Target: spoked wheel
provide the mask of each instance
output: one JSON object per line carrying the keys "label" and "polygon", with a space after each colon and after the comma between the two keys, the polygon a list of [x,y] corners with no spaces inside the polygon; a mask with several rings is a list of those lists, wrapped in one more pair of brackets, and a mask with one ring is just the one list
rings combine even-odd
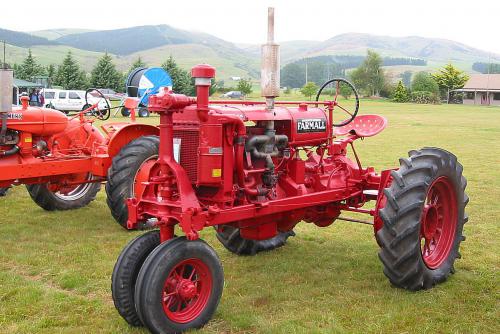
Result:
{"label": "spoked wheel", "polygon": [[445,176],[441,176],[434,180],[428,189],[426,199],[422,213],[420,234],[421,242],[421,252],[424,263],[431,269],[437,269],[445,261],[451,251],[455,236],[457,213],[457,206],[455,190],[449,178]]}
{"label": "spoked wheel", "polygon": [[115,265],[112,276],[112,295],[115,306],[121,316],[132,326],[143,326],[136,311],[134,298],[135,292],[135,286],[138,274],[143,264],[147,257],[160,243],[160,234],[158,230],[154,230],[141,235],[131,241],[122,251]]}
{"label": "spoked wheel", "polygon": [[454,272],[454,261],[460,257],[459,248],[460,244],[465,238],[462,234],[464,224],[468,219],[465,213],[465,207],[469,199],[465,193],[466,181],[462,174],[463,167],[454,155],[444,150],[436,148],[426,148],[416,151],[411,151],[408,159],[401,159],[401,169],[392,172],[392,182],[390,187],[385,189],[386,204],[379,213],[384,225],[375,235],[381,248],[379,255],[384,267],[384,273],[393,285],[410,290],[426,289],[446,280],[449,275]]}
{"label": "spoked wheel", "polygon": [[[72,185],[59,187],[55,191],[52,184],[48,183],[31,185],[27,185],[26,187],[31,197],[35,203],[44,209],[50,211],[75,209],[83,207],[87,205],[94,200],[100,189],[100,182],[89,182],[76,185]],[[91,181],[93,178],[92,174],[87,174],[82,176],[83,180]]]}
{"label": "spoked wheel", "polygon": [[[90,102],[90,97],[94,97],[98,99],[98,102],[95,108],[89,111],[96,117],[101,120],[106,120],[110,118],[111,112],[110,113],[111,108],[108,101],[108,100],[98,89],[92,88],[85,91],[85,105],[83,111],[95,105]],[[105,105],[105,108],[100,108],[101,101],[104,101]]]}
{"label": "spoked wheel", "polygon": [[243,238],[240,234],[239,228],[228,225],[222,225],[217,229],[217,238],[223,245],[227,249],[231,252],[238,255],[247,255],[252,256],[262,251],[269,251],[284,246],[288,238],[295,235],[294,231],[281,232],[273,238],[266,240],[252,240]]}
{"label": "spoked wheel", "polygon": [[113,159],[112,164],[108,171],[107,182],[105,187],[107,196],[107,203],[115,220],[123,227],[127,229],[128,211],[126,201],[127,198],[136,197],[142,195],[144,188],[143,182],[148,181],[149,171],[154,165],[158,156],[159,140],[158,136],[144,136],[134,140],[122,148],[119,153]]}
{"label": "spoked wheel", "polygon": [[320,98],[328,101],[332,101],[334,110],[339,109],[341,116],[339,116],[342,121],[331,124],[336,127],[343,126],[353,121],[357,114],[359,109],[359,96],[354,86],[347,80],[341,78],[337,78],[328,81],[321,86],[316,96],[316,101],[320,101]]}
{"label": "spoked wheel", "polygon": [[224,282],[222,265],[214,250],[201,240],[188,241],[184,238],[176,238],[161,244],[148,256],[141,269],[137,279],[135,295],[136,309],[145,326],[153,333],[178,333],[194,328],[200,328],[209,321],[216,309],[221,298]]}

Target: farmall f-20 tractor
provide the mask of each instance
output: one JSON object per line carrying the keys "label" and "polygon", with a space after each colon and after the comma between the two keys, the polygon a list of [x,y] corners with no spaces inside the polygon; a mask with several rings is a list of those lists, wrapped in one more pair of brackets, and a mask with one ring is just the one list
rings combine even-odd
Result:
{"label": "farmall f-20 tractor", "polygon": [[[385,275],[394,286],[410,290],[426,289],[447,279],[459,254],[463,225],[467,220],[464,209],[468,199],[464,192],[466,183],[461,166],[453,154],[437,147],[410,151],[409,157],[400,159],[400,167],[376,173],[372,167],[363,167],[354,150],[355,162],[347,158],[347,151],[357,139],[373,136],[384,129],[387,120],[377,115],[357,116],[358,103],[351,111],[341,105],[338,98],[341,84],[352,87],[342,80],[333,80],[333,98],[327,101],[305,102],[278,102],[273,99],[279,94],[279,63],[278,46],[273,43],[273,13],[271,9],[268,42],[263,48],[262,75],[262,92],[266,102],[242,101],[209,101],[209,87],[216,70],[208,65],[196,65],[192,70],[197,92],[195,98],[163,90],[149,99],[149,111],[160,114],[159,139],[149,137],[136,139],[134,146],[137,155],[143,150],[158,151],[158,156],[144,162],[141,168],[145,180],[128,201],[128,228],[141,226],[159,228],[140,236],[129,243],[118,258],[112,277],[112,294],[118,312],[131,326],[145,325],[152,333],[175,333],[203,326],[212,316],[220,300],[224,284],[223,269],[215,251],[200,238],[200,230],[214,227],[219,240],[229,251],[239,255],[248,255],[282,246],[293,233],[294,226],[301,221],[324,227],[331,225],[345,211],[373,215],[373,226]],[[361,208],[370,201],[376,202],[372,210]],[[176,224],[183,236],[173,235]]]}

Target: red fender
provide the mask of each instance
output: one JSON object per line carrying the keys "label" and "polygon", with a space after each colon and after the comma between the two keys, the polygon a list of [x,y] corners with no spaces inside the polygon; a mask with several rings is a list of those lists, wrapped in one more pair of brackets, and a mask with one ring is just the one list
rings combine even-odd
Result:
{"label": "red fender", "polygon": [[159,136],[159,128],[155,126],[146,124],[130,123],[110,123],[102,126],[103,129],[108,135],[110,137],[108,145],[108,153],[110,160],[117,154],[118,154],[122,147],[126,145],[130,142],[142,136],[147,136],[152,135]]}

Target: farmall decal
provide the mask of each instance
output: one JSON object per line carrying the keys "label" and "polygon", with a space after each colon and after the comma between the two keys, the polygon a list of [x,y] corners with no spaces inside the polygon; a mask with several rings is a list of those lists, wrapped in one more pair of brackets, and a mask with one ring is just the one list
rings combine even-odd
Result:
{"label": "farmall decal", "polygon": [[7,115],[7,119],[14,120],[22,120],[23,116],[23,114],[21,113],[8,113]]}
{"label": "farmall decal", "polygon": [[326,132],[326,120],[324,119],[319,118],[317,119],[298,119],[297,122],[297,133],[322,132]]}

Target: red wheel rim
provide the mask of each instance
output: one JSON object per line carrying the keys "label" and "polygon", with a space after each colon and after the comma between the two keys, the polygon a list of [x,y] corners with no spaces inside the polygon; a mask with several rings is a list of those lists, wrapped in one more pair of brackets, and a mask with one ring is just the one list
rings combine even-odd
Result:
{"label": "red wheel rim", "polygon": [[442,176],[433,181],[428,190],[422,214],[420,234],[421,252],[423,260],[427,267],[431,269],[436,269],[441,266],[448,256],[453,246],[457,222],[457,203],[456,194],[452,183],[447,177]]}
{"label": "red wheel rim", "polygon": [[163,309],[168,318],[173,321],[179,323],[187,323],[193,321],[200,315],[207,305],[212,289],[212,278],[208,266],[199,259],[192,258],[182,261],[173,268],[165,281],[164,288],[162,294],[162,303]]}
{"label": "red wheel rim", "polygon": [[150,171],[155,164],[157,160],[157,156],[155,156],[143,162],[137,171],[136,175],[134,179],[133,190],[133,197],[137,198],[141,197],[146,186],[142,183],[149,181]]}

